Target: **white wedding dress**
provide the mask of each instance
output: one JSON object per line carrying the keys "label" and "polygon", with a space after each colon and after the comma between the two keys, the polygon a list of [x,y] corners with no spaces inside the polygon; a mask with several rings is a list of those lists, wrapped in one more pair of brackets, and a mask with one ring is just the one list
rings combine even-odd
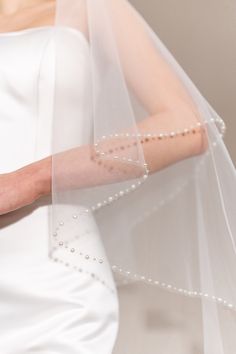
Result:
{"label": "white wedding dress", "polygon": [[[50,197],[44,197],[33,204],[4,215],[0,216],[0,354],[111,354],[118,331],[119,305],[112,272],[107,266],[99,267],[99,275],[95,262],[82,261],[80,272],[73,271],[62,264],[54,262],[48,258],[48,241],[50,217]],[[51,148],[50,133],[53,109],[53,80],[54,76],[53,43],[52,31],[57,31],[61,37],[61,44],[66,46],[66,56],[73,56],[73,42],[81,53],[76,68],[81,71],[81,93],[86,79],[87,42],[79,31],[66,27],[47,26],[26,29],[14,32],[0,33],[0,40],[0,173],[12,172],[36,160],[50,155]],[[102,243],[91,218],[81,220],[81,233],[85,233],[90,229],[89,235],[96,241],[91,243],[91,247],[103,248]],[[42,99],[38,103],[38,81]],[[63,107],[69,113],[72,107]],[[65,72],[65,80],[71,80],[71,76],[67,77]],[[69,82],[71,88],[74,82]],[[70,74],[74,69],[70,67]],[[64,82],[67,89],[68,82]]]}

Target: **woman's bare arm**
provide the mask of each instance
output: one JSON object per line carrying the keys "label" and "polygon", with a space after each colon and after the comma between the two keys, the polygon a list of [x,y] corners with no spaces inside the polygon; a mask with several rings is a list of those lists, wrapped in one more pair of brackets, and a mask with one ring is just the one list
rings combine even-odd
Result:
{"label": "woman's bare arm", "polygon": [[[153,47],[136,17],[132,13],[124,0],[111,0],[110,4],[115,7],[112,12],[114,16],[113,21],[116,30],[115,34],[126,80],[129,86],[146,109],[150,113],[148,117],[137,123],[139,133],[156,133],[164,131],[170,131],[183,130],[200,121],[193,103],[181,83],[167,64]],[[117,182],[119,175],[104,167],[91,157],[91,145],[84,145],[67,151],[61,152],[54,156],[57,166],[57,175],[60,182],[60,189],[69,189],[86,187]],[[14,172],[14,187],[7,187],[7,177],[0,179],[0,184],[5,186],[5,192],[0,193],[0,212],[17,208],[27,201],[22,202],[22,193],[29,194],[29,204],[40,197],[51,193],[52,175],[51,171],[52,161],[52,155],[32,163]],[[188,134],[180,135],[166,139],[144,139],[142,144],[144,156],[150,173],[154,173],[170,165],[186,158],[200,154],[206,149],[207,144],[203,126]],[[124,21],[128,21],[130,31],[124,35],[120,32],[120,17]],[[6,192],[15,188],[17,196],[8,208],[8,200]],[[127,166],[126,179],[133,178],[137,172]],[[119,169],[119,162],[111,161],[112,167]],[[17,194],[17,185],[23,185],[23,191]],[[106,142],[107,147],[114,145],[112,139]],[[134,34],[139,40],[132,41]],[[28,184],[23,183],[27,178]],[[120,139],[120,144],[124,143]]]}
{"label": "woman's bare arm", "polygon": [[[129,6],[128,2],[121,0],[109,0],[109,4],[112,23],[118,51],[127,84],[150,115],[137,124],[138,132],[143,133],[153,133],[183,130],[201,121],[195,106],[184,86],[175,73],[154,46],[139,20]],[[60,188],[80,188],[110,183],[117,181],[117,174],[110,172],[91,159],[91,146],[83,146],[66,152],[56,157],[57,173],[57,181],[60,181]],[[142,144],[145,159],[150,173],[156,172],[176,162],[203,152],[206,148],[206,137],[201,126],[191,134],[179,135],[172,139],[154,140],[150,139]],[[48,159],[44,159],[38,166],[42,180],[42,194],[44,194],[44,187],[46,184],[46,191],[50,190],[50,178],[45,166],[49,166]],[[124,178],[132,178],[136,172],[129,168]],[[114,145],[111,139],[107,143],[108,149]],[[120,168],[117,161],[115,168]]]}

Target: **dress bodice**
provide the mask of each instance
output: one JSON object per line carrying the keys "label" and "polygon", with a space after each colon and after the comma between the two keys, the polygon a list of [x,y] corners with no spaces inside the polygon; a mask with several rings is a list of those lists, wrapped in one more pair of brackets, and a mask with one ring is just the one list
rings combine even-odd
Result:
{"label": "dress bodice", "polygon": [[[89,262],[85,257],[81,257],[81,267],[79,272],[69,270],[63,265],[52,261],[48,256],[48,247],[51,221],[50,195],[31,204],[0,216],[0,353],[41,353],[45,352],[76,353],[81,350],[85,353],[95,352],[95,345],[102,353],[110,353],[109,348],[113,343],[118,327],[118,301],[110,289],[115,287],[108,262],[104,262],[103,267],[97,266],[97,262]],[[86,93],[89,87],[88,42],[79,31],[66,27],[54,27],[53,26],[0,34],[0,174],[13,171],[26,165],[51,153],[52,137],[58,134],[66,134],[65,143],[57,145],[60,150],[67,144],[79,143],[89,129],[87,123],[89,107],[85,99],[91,96]],[[96,231],[92,217],[80,220],[77,231],[89,244],[91,255],[103,252],[102,243]],[[73,131],[73,119],[79,120],[77,131]],[[88,324],[91,332],[87,336]],[[56,125],[60,122],[58,130]],[[51,134],[52,126],[54,134]]]}
{"label": "dress bodice", "polygon": [[[0,33],[0,174],[14,171],[35,161],[48,156],[55,151],[52,147],[54,137],[58,134],[66,134],[62,144],[57,144],[57,151],[68,147],[64,145],[79,144],[89,131],[86,121],[89,117],[89,105],[84,103],[86,98],[91,96],[86,93],[89,87],[89,72],[88,57],[89,45],[84,35],[75,29],[62,26],[47,26],[12,32]],[[0,216],[0,259],[10,257],[9,254],[14,255],[25,252],[38,257],[47,253],[47,243],[49,232],[49,220],[51,201],[51,196],[49,195],[37,200],[32,204]],[[73,131],[74,126],[73,119],[79,120],[77,131]],[[58,132],[57,125],[58,121],[60,122]]]}
{"label": "dress bodice", "polygon": [[[62,96],[56,101],[61,103],[57,111],[66,112],[68,123],[63,130],[71,136],[69,119],[78,119],[85,107],[81,104],[88,86],[88,60],[87,56],[89,45],[84,35],[75,29],[67,27],[46,26],[28,29],[15,32],[9,32],[0,34],[0,126],[0,173],[10,172],[50,154],[52,141],[51,134],[52,119],[55,111],[54,103],[55,85],[57,85],[57,94]],[[87,113],[83,111],[83,117]]]}

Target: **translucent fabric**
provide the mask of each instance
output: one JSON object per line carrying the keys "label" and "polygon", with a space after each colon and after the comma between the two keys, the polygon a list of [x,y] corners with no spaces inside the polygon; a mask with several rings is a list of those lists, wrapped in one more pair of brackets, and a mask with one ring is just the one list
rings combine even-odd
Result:
{"label": "translucent fabric", "polygon": [[[63,40],[60,31],[54,31],[53,37],[55,52],[55,86],[52,143],[53,156],[52,163],[52,218],[49,251],[49,257],[79,273],[82,258],[97,263],[97,274],[93,274],[95,280],[102,281],[102,266],[109,261],[115,278],[117,292],[120,299],[120,328],[113,354],[172,353],[185,353],[224,354],[234,354],[236,349],[236,307],[235,202],[236,198],[235,169],[222,139],[225,129],[224,122],[202,95],[169,51],[133,6],[127,0],[57,0],[55,28],[71,28],[71,37]],[[94,230],[99,233],[105,250],[97,249],[97,254],[90,253]],[[89,217],[93,220],[93,228],[86,233],[80,231],[80,220]],[[76,64],[80,55],[84,55],[84,75],[77,75]],[[85,82],[83,91],[75,88],[80,79]],[[73,59],[67,54],[70,49],[74,51]],[[81,42],[85,48],[81,54]]]}

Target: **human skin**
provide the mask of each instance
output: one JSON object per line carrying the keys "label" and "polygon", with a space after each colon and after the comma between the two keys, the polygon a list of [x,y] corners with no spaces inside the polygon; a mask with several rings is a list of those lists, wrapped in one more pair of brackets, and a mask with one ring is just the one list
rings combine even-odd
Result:
{"label": "human skin", "polygon": [[34,27],[42,25],[46,25],[52,23],[55,13],[55,0],[0,0],[0,32],[7,32],[19,30],[29,27]]}
{"label": "human skin", "polygon": [[[0,216],[7,213],[33,203],[40,198],[51,194],[52,176],[52,156],[48,156],[11,172],[0,174]],[[161,92],[161,87],[155,87],[153,94],[149,94],[148,101],[151,115],[137,125],[138,131],[142,133],[169,131],[180,129],[196,124],[200,119],[190,103],[189,105],[186,99],[183,99],[184,93],[180,90],[176,94],[176,83],[174,78],[168,77],[169,86],[166,91],[168,94],[166,101],[171,102],[170,106],[164,102],[165,98],[163,93],[163,108],[160,110],[156,109],[155,100],[155,92]],[[150,141],[142,146],[145,159],[150,173],[154,173],[170,165],[179,161],[202,153],[206,149],[207,143],[204,128],[200,127],[196,134],[190,134],[160,141]],[[60,163],[57,164],[57,174],[59,174],[62,188],[81,188],[94,185],[112,183],[112,175],[107,172],[100,174],[98,165],[91,160],[90,155],[91,146],[85,145],[64,152],[57,156],[57,161],[61,163],[62,168],[60,170]],[[17,0],[0,0],[0,32],[8,32],[18,30],[25,28],[41,26],[53,24],[55,12],[55,1],[29,0],[30,1]],[[80,171],[77,166],[84,166]],[[175,86],[175,91],[171,88]],[[159,72],[162,68],[158,67]],[[156,70],[154,66],[152,70]]]}

